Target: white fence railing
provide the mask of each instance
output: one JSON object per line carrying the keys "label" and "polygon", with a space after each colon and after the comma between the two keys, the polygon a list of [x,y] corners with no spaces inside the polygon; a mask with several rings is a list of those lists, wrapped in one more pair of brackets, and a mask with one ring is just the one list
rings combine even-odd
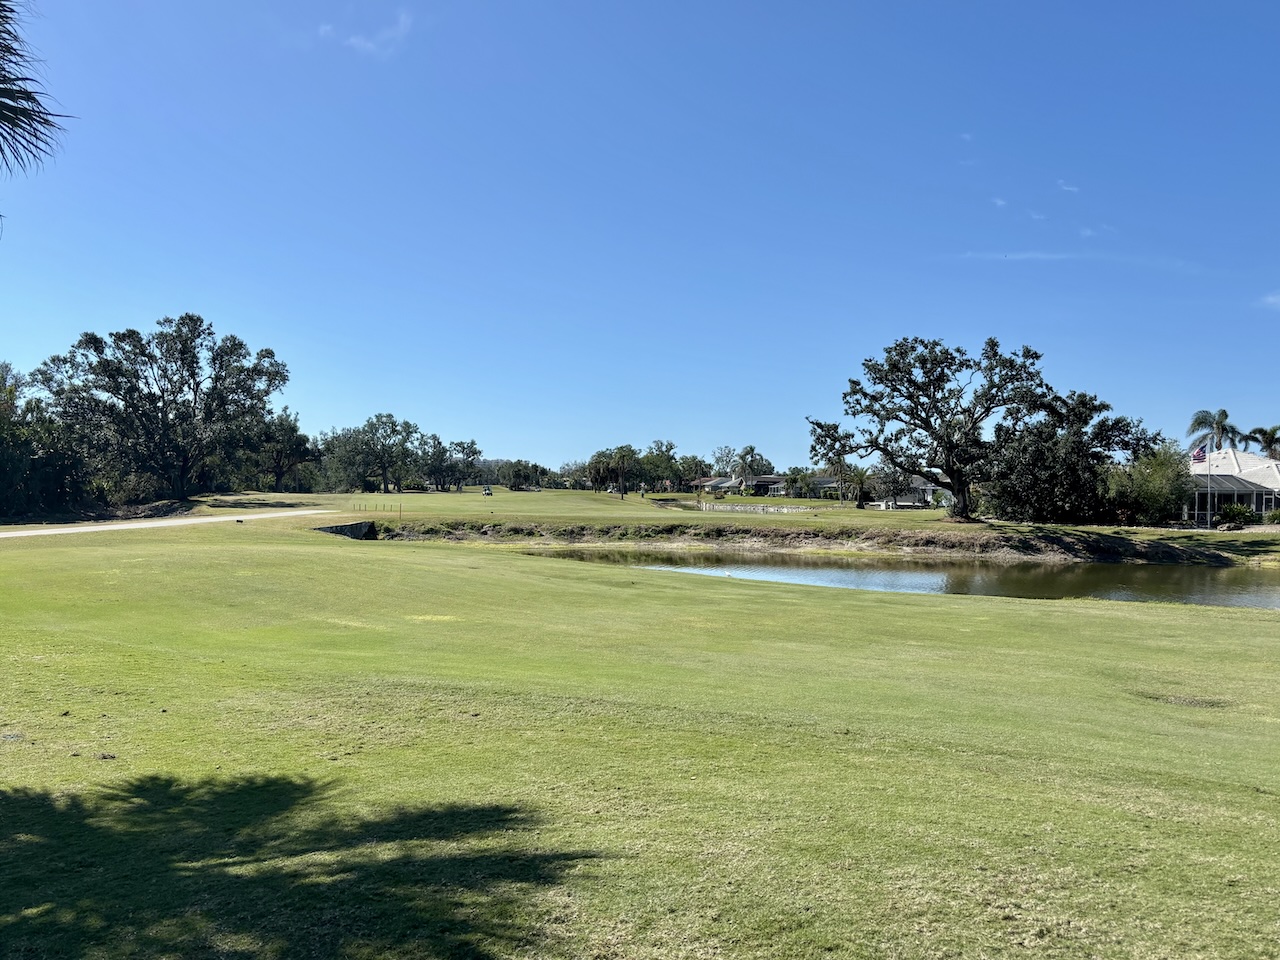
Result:
{"label": "white fence railing", "polygon": [[[698,505],[700,510],[710,512],[726,512],[768,514],[802,513],[822,510],[841,509],[841,505],[837,504],[818,503],[810,506],[790,505],[746,504],[730,504],[701,501]],[[846,509],[852,508],[846,505]]]}

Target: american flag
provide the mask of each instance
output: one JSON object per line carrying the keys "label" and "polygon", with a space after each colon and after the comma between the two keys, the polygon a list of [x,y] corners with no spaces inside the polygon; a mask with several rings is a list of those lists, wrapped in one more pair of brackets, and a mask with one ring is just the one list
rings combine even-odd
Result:
{"label": "american flag", "polygon": [[1197,463],[1201,463],[1205,462],[1207,457],[1206,446],[1202,444],[1192,452],[1191,457],[1192,462]]}

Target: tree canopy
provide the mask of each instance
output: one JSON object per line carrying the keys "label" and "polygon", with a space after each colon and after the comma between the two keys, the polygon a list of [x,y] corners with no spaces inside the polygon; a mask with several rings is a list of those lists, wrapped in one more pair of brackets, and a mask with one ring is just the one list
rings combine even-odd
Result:
{"label": "tree canopy", "polygon": [[1135,523],[1143,525],[1157,525],[1179,517],[1195,489],[1185,453],[1173,442],[1167,441],[1134,458],[1131,463],[1118,466],[1110,472],[1108,479],[1109,496],[1120,523]]}
{"label": "tree canopy", "polygon": [[1037,522],[1088,522],[1106,520],[1116,511],[1108,482],[1117,459],[1128,465],[1162,444],[1163,438],[1144,429],[1140,422],[1126,417],[1105,416],[1112,408],[1095,396],[1072,391],[1065,396],[1050,394],[1043,398],[1031,419],[1014,429],[1003,423],[995,428],[996,449],[988,498],[994,513],[1003,519]]}
{"label": "tree canopy", "polygon": [[130,329],[104,336],[85,332],[66,354],[51,357],[34,373],[34,379],[48,394],[53,412],[73,429],[83,448],[101,461],[100,467],[123,478],[133,475],[151,476],[166,494],[182,499],[198,487],[202,471],[220,458],[234,459],[260,432],[271,415],[269,398],[288,381],[288,370],[269,348],[254,353],[234,334],[218,339],[210,323],[190,312],[177,318],[163,317],[152,334]]}
{"label": "tree canopy", "polygon": [[657,488],[667,484],[676,485],[680,483],[681,478],[679,462],[675,454],[676,445],[673,441],[655,440],[639,458],[636,469],[639,481],[645,483],[651,488]]}
{"label": "tree canopy", "polygon": [[393,484],[397,491],[403,490],[406,482],[415,472],[414,448],[421,434],[419,427],[410,421],[397,419],[391,413],[379,413],[368,419],[362,429],[370,471],[379,478],[382,492],[387,494]]}
{"label": "tree canopy", "polygon": [[638,451],[631,444],[624,444],[612,449],[611,468],[616,476],[620,496],[625,499],[628,476],[634,467],[639,457]]}
{"label": "tree canopy", "polygon": [[734,455],[731,471],[732,476],[749,482],[753,477],[773,474],[774,466],[771,461],[760,453],[756,446],[750,444],[745,446]]}
{"label": "tree canopy", "polygon": [[296,467],[305,462],[317,459],[318,455],[307,435],[301,432],[298,425],[298,415],[290,412],[287,405],[283,410],[266,420],[257,443],[259,468],[272,478],[273,490],[278,493],[282,491],[285,476]]}
{"label": "tree canopy", "polygon": [[727,476],[732,472],[734,464],[737,458],[737,451],[732,446],[722,445],[712,449],[710,460],[714,474],[718,476]]}
{"label": "tree canopy", "polygon": [[413,422],[401,419],[390,413],[379,413],[370,418],[360,427],[334,431],[322,436],[320,447],[321,487],[331,490],[363,490],[377,488],[383,492],[402,491],[411,486],[434,487],[443,492],[454,484],[461,493],[462,484],[473,477],[482,452],[474,440],[443,442],[437,434],[426,434]]}
{"label": "tree canopy", "polygon": [[852,468],[847,459],[856,454],[857,448],[852,436],[837,424],[807,419],[810,425],[811,442],[810,451],[811,461],[822,468],[826,475],[836,480],[837,497],[843,505],[852,478],[857,480],[855,503],[861,507],[862,492],[867,482],[867,469],[860,467]]}
{"label": "tree canopy", "polygon": [[886,348],[883,358],[863,361],[864,378],[851,379],[843,398],[845,415],[853,419],[852,430],[845,431],[839,423],[809,419],[816,441],[828,449],[846,448],[861,456],[877,453],[885,463],[907,473],[923,477],[952,494],[951,513],[960,519],[971,515],[973,484],[990,479],[993,453],[992,429],[997,422],[1016,423],[1048,392],[1038,365],[1041,355],[1027,346],[1006,355],[995,338],[987,339],[979,356],[970,356],[964,348],[950,348],[937,339],[903,338]]}
{"label": "tree canopy", "polygon": [[0,361],[0,517],[60,513],[75,509],[85,498],[87,472],[84,461],[73,448],[66,426],[50,415],[45,405],[27,394],[28,380],[5,361]]}
{"label": "tree canopy", "polygon": [[528,488],[541,486],[544,478],[549,472],[544,466],[524,460],[505,461],[497,468],[498,481],[513,491],[520,491]]}
{"label": "tree canopy", "polygon": [[[219,337],[203,317],[188,313],[159,320],[154,331],[126,330],[105,335],[84,332],[66,353],[52,356],[28,377],[0,359],[0,516],[98,513],[102,509],[216,491],[271,489],[281,493],[290,479],[295,490],[338,491],[402,490],[434,484],[441,490],[475,481],[482,462],[480,446],[472,439],[447,442],[390,413],[374,414],[362,426],[321,433],[318,444],[300,430],[298,415],[286,407],[276,413],[270,401],[288,381],[288,370],[269,348],[253,352],[235,335]],[[534,484],[543,482],[551,472],[535,464]]]}

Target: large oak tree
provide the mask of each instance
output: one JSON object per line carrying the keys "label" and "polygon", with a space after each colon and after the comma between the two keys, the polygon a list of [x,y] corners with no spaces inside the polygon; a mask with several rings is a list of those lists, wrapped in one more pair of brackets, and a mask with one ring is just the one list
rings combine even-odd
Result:
{"label": "large oak tree", "polygon": [[230,461],[255,444],[271,414],[269,398],[288,381],[287,367],[267,348],[252,355],[244,342],[232,334],[218,339],[211,325],[197,314],[161,318],[152,334],[129,329],[104,336],[85,332],[66,354],[49,358],[33,376],[48,394],[53,412],[76,431],[86,452],[104,470],[123,476],[134,474],[150,476],[172,497],[183,498],[195,491],[202,469],[219,458]]}
{"label": "large oak tree", "polygon": [[839,423],[809,419],[817,448],[849,450],[859,455],[878,454],[886,464],[928,480],[952,494],[951,514],[964,520],[971,516],[973,485],[991,478],[993,445],[992,432],[997,422],[1014,423],[1027,415],[1048,391],[1037,365],[1042,355],[1027,346],[1006,355],[995,338],[987,339],[979,356],[972,356],[963,348],[946,347],[939,339],[903,338],[886,348],[883,358],[867,358],[863,363],[864,378],[851,379],[843,396],[844,412],[854,423],[848,431]]}

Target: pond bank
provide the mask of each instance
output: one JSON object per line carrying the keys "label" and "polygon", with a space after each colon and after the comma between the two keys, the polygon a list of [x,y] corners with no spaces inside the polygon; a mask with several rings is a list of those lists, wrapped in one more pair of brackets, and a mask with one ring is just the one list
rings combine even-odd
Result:
{"label": "pond bank", "polygon": [[626,544],[777,553],[828,552],[947,559],[977,559],[998,563],[1146,563],[1226,566],[1238,563],[1280,561],[1280,536],[1104,529],[939,524],[937,528],[807,527],[682,521],[622,524],[567,524],[503,520],[456,520],[379,523],[379,536],[384,539],[473,541],[572,546],[599,544],[618,546]]}

